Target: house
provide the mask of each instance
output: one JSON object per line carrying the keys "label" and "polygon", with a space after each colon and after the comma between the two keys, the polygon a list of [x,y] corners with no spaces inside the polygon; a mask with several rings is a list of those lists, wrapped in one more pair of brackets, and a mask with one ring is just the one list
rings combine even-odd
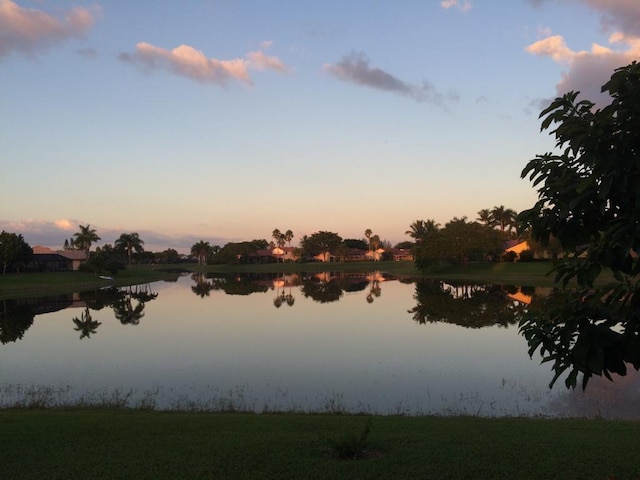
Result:
{"label": "house", "polygon": [[511,240],[505,243],[505,253],[512,252],[519,256],[521,252],[525,251],[530,249],[528,242],[525,240]]}
{"label": "house", "polygon": [[298,251],[295,247],[274,247],[270,249],[261,249],[256,252],[257,260],[258,263],[287,262],[291,262],[295,261],[299,258]]}
{"label": "house", "polygon": [[377,248],[379,249],[366,251],[365,256],[367,260],[374,261],[380,261],[385,251],[383,248]]}
{"label": "house", "polygon": [[393,258],[394,261],[413,261],[414,257],[411,250],[409,249],[397,249],[397,248],[391,250],[391,254]]}
{"label": "house", "polygon": [[29,268],[38,271],[77,271],[82,263],[86,261],[87,257],[84,251],[76,250],[53,250],[47,247],[39,246],[33,247],[33,257]]}

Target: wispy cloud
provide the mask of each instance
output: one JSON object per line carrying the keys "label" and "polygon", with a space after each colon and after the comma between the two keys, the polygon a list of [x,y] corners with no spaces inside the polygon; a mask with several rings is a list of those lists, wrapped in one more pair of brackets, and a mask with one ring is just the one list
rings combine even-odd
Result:
{"label": "wispy cloud", "polygon": [[452,95],[445,96],[438,92],[431,83],[424,81],[419,85],[406,82],[399,79],[381,69],[370,67],[368,58],[364,53],[354,52],[348,55],[344,56],[342,60],[335,64],[324,64],[323,69],[328,73],[341,80],[351,83],[397,94],[408,97],[418,102],[425,102],[442,105],[448,100],[456,100],[458,96]]}
{"label": "wispy cloud", "polygon": [[0,0],[0,58],[14,52],[32,55],[38,52],[46,50],[56,43],[60,43],[70,38],[83,36],[91,27],[100,11],[99,6],[89,9],[78,7],[66,11],[58,17],[51,15],[39,10],[23,8],[11,0]]}
{"label": "wispy cloud", "polygon": [[468,1],[448,0],[444,0],[440,3],[442,8],[446,9],[455,8],[463,12],[469,11],[472,7],[471,3]]}
{"label": "wispy cloud", "polygon": [[[123,53],[119,55],[120,60],[137,65],[149,71],[158,70],[164,70],[203,83],[218,85],[226,85],[232,81],[239,81],[249,85],[254,84],[248,71],[253,70],[274,70],[285,74],[289,69],[278,57],[268,56],[262,51],[249,52],[246,57],[229,60],[220,60],[213,58],[209,58],[201,51],[187,45],[182,45],[171,50],[167,50],[144,42],[137,44],[135,53]],[[270,46],[268,41],[264,46]]]}
{"label": "wispy cloud", "polygon": [[[600,14],[603,28],[611,33],[608,40],[608,45],[601,45],[594,43],[589,51],[575,51],[568,47],[564,37],[560,35],[550,35],[526,47],[526,51],[532,54],[549,57],[556,62],[566,65],[568,69],[556,86],[557,95],[561,95],[569,91],[580,91],[582,97],[593,101],[600,106],[610,100],[600,92],[601,87],[609,78],[615,69],[627,65],[640,57],[640,3],[636,0],[576,0]],[[545,3],[540,0],[535,4]]]}

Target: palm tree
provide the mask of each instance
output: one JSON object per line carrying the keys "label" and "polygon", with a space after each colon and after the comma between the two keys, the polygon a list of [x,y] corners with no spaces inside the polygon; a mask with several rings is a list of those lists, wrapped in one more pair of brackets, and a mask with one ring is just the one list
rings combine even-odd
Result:
{"label": "palm tree", "polygon": [[279,246],[282,241],[283,243],[283,235],[279,229],[277,228],[275,229],[274,229],[272,233],[272,237],[274,238],[276,245],[278,245]]}
{"label": "palm tree", "polygon": [[371,236],[370,241],[370,247],[373,251],[377,250],[381,243],[381,241],[380,237],[376,234],[376,235]]}
{"label": "palm tree", "polygon": [[515,226],[517,214],[514,210],[505,207],[502,205],[498,207],[494,207],[491,211],[491,217],[494,225],[499,226],[502,232],[510,232]]}
{"label": "palm tree", "polygon": [[114,243],[115,248],[127,252],[129,266],[132,262],[132,253],[134,250],[138,253],[144,251],[143,246],[144,242],[139,236],[137,232],[131,233],[122,233],[118,239]]}
{"label": "palm tree", "polygon": [[[282,234],[278,228],[274,229],[272,233],[272,237],[274,238],[276,245],[280,248],[284,247],[284,245],[286,241],[286,234]],[[278,262],[281,259],[277,257],[276,258]],[[293,233],[292,236],[291,238],[293,238]],[[282,254],[279,255],[282,257]]]}
{"label": "palm tree", "polygon": [[197,258],[199,264],[203,264],[206,263],[207,259],[212,255],[213,249],[209,243],[201,240],[195,244],[191,248],[191,254]]}
{"label": "palm tree", "polygon": [[101,239],[96,233],[96,230],[91,228],[91,227],[88,223],[86,226],[80,225],[79,226],[80,231],[74,234],[73,245],[78,249],[84,251],[88,258],[91,245]]}
{"label": "palm tree", "polygon": [[367,228],[364,233],[364,234],[367,239],[369,246],[369,250],[371,250],[371,239],[372,233],[373,233],[371,229]]}
{"label": "palm tree", "polygon": [[294,237],[294,235],[292,231],[291,230],[287,230],[284,235],[284,238],[287,243],[288,243],[289,247],[291,246],[291,241]]}
{"label": "palm tree", "polygon": [[410,230],[404,232],[417,242],[422,242],[427,235],[435,232],[439,230],[440,224],[436,222],[432,219],[426,220],[416,220],[410,224]]}
{"label": "palm tree", "polygon": [[489,209],[483,209],[479,211],[478,212],[478,216],[477,220],[481,222],[485,225],[488,226],[492,226],[493,220],[491,212]]}

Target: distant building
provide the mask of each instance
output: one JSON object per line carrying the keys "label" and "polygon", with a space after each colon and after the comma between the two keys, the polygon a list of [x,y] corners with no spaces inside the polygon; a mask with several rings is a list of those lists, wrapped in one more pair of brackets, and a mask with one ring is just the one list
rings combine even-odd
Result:
{"label": "distant building", "polygon": [[84,251],[76,250],[53,250],[47,247],[41,246],[35,246],[33,249],[33,257],[29,269],[37,271],[77,271],[82,263],[86,261],[87,257]]}
{"label": "distant building", "polygon": [[519,256],[522,251],[530,250],[530,246],[526,240],[511,240],[505,243],[505,253],[513,252]]}

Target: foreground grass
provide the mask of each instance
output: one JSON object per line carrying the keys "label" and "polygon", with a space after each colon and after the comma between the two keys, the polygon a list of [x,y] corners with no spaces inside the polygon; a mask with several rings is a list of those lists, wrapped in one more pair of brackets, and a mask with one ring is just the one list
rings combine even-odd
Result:
{"label": "foreground grass", "polygon": [[[520,418],[490,419],[471,417],[379,417],[323,415],[222,414],[80,409],[76,410],[0,410],[0,478],[23,479],[58,478],[110,478],[321,479],[333,478],[384,479],[414,478],[429,479],[511,478],[517,479],[640,479],[639,446],[636,440],[640,431],[640,424],[625,421],[524,419]],[[367,442],[367,458],[360,460],[338,460],[330,446],[348,433],[359,434],[369,421],[371,430]]]}

